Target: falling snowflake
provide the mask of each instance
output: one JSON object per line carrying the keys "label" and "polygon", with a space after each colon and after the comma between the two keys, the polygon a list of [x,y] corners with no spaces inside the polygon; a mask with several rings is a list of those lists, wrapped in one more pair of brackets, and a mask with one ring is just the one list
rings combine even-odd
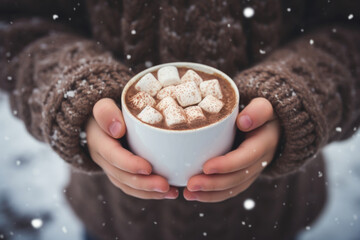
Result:
{"label": "falling snowflake", "polygon": [[33,228],[38,229],[42,227],[43,225],[43,221],[41,219],[37,218],[31,220],[31,224]]}
{"label": "falling snowflake", "polygon": [[266,167],[267,166],[267,162],[265,161],[262,162],[262,167]]}
{"label": "falling snowflake", "polygon": [[312,39],[309,40],[310,45],[313,45],[314,44],[314,40]]}
{"label": "falling snowflake", "polygon": [[259,49],[260,54],[266,54],[266,51],[262,49]]}
{"label": "falling snowflake", "polygon": [[150,61],[145,61],[145,66],[148,68],[153,66],[153,63]]}
{"label": "falling snowflake", "polygon": [[87,135],[86,132],[82,131],[81,131],[79,135],[80,138],[82,139],[86,139]]}
{"label": "falling snowflake", "polygon": [[199,213],[199,217],[204,217],[204,213]]}
{"label": "falling snowflake", "polygon": [[353,14],[349,14],[348,17],[349,21],[350,20],[354,18],[354,15]]}
{"label": "falling snowflake", "polygon": [[207,236],[207,232],[203,232],[203,236]]}
{"label": "falling snowflake", "polygon": [[131,55],[129,54],[127,54],[126,57],[127,60],[130,60],[131,59]]}
{"label": "falling snowflake", "polygon": [[253,8],[249,7],[247,7],[243,10],[243,14],[246,18],[250,18],[253,17],[255,12]]}
{"label": "falling snowflake", "polygon": [[318,176],[319,178],[323,177],[323,173],[320,171],[318,171]]}
{"label": "falling snowflake", "polygon": [[132,31],[131,29],[131,34],[134,35],[136,34],[136,30],[134,28]]}
{"label": "falling snowflake", "polygon": [[335,131],[336,129],[336,132],[342,132],[342,128],[340,127],[336,127]]}
{"label": "falling snowflake", "polygon": [[12,76],[7,76],[7,80],[10,81],[12,81],[13,77],[12,79]]}
{"label": "falling snowflake", "polygon": [[252,210],[255,206],[255,201],[251,199],[247,199],[245,200],[243,205],[246,210]]}
{"label": "falling snowflake", "polygon": [[68,231],[66,227],[64,225],[62,228],[62,232],[66,234],[68,233]]}
{"label": "falling snowflake", "polygon": [[291,8],[287,8],[287,12],[291,12]]}
{"label": "falling snowflake", "polygon": [[53,20],[55,20],[59,18],[60,17],[56,14],[53,14]]}

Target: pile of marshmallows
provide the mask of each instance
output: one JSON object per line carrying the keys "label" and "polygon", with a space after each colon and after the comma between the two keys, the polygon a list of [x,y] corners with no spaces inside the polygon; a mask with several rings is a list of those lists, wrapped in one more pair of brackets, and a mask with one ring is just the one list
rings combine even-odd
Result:
{"label": "pile of marshmallows", "polygon": [[[160,122],[164,119],[168,127],[172,127],[176,125],[186,123],[191,124],[200,121],[207,120],[202,110],[212,114],[218,113],[225,104],[221,101],[223,97],[220,86],[219,81],[215,79],[204,81],[194,70],[189,70],[180,78],[177,68],[173,66],[167,66],[159,69],[157,73],[157,80],[152,73],[147,73],[136,83],[135,88],[139,92],[130,98],[129,102],[131,106],[137,109],[142,110],[137,117],[144,122],[150,124],[156,124]],[[155,96],[160,101],[156,104]]]}

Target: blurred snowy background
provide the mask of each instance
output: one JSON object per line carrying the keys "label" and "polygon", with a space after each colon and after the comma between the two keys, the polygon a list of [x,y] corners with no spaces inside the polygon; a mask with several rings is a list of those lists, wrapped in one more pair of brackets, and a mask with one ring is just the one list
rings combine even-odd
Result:
{"label": "blurred snowy background", "polygon": [[[0,239],[33,240],[61,240],[65,239],[74,240],[82,239],[82,226],[68,207],[63,195],[63,190],[68,178],[67,167],[47,145],[37,142],[27,133],[22,122],[13,117],[9,107],[7,95],[0,92],[0,211]],[[325,151],[328,162],[328,172],[329,200],[326,208],[319,220],[299,235],[298,240],[329,240],[333,239],[350,240],[360,239],[360,137],[359,130],[352,139],[328,146]]]}

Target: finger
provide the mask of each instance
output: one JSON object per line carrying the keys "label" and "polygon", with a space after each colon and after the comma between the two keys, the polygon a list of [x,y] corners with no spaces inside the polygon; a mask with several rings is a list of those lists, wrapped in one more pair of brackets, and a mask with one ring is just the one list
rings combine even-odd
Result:
{"label": "finger", "polygon": [[259,159],[263,157],[268,151],[276,148],[278,141],[279,137],[278,126],[278,121],[273,121],[266,124],[252,132],[247,137],[243,143],[236,149],[222,156],[216,157],[207,161],[203,166],[203,170],[205,174],[224,173],[229,173],[241,170],[250,166]]}
{"label": "finger", "polygon": [[155,192],[151,192],[134,189],[120,182],[114,178],[110,176],[109,175],[109,180],[117,187],[121,189],[122,191],[128,195],[143,199],[175,199],[178,197],[179,193],[178,189],[173,187],[170,188],[168,192],[163,193]]}
{"label": "finger", "polygon": [[96,121],[103,130],[110,136],[114,138],[121,138],[125,133],[126,129],[124,121],[122,115],[121,111],[113,100],[109,98],[104,98],[96,102],[96,103],[93,108],[93,115]]}
{"label": "finger", "polygon": [[187,185],[187,189],[192,192],[197,191],[221,191],[233,188],[234,187],[247,181],[251,178],[260,174],[264,170],[268,163],[272,160],[273,156],[273,152],[268,152],[261,158],[260,158],[247,168],[236,172],[225,174],[215,174],[209,175],[203,174],[195,175],[189,179]]}
{"label": "finger", "polygon": [[236,196],[240,193],[244,191],[257,179],[258,175],[254,176],[243,183],[233,188],[222,191],[216,191],[204,192],[206,191],[191,192],[187,189],[185,187],[183,194],[185,199],[190,201],[211,202],[220,202],[225,200]]}
{"label": "finger", "polygon": [[106,162],[102,162],[102,166],[106,174],[114,178],[118,181],[130,187],[138,190],[162,192],[163,193],[169,191],[170,186],[169,185],[166,179],[158,175],[156,175],[152,174],[148,176],[136,174],[132,174],[118,169],[113,167],[110,165],[105,161]]}
{"label": "finger", "polygon": [[190,178],[187,185],[187,189],[192,192],[197,191],[221,191],[233,188],[234,187],[245,182],[251,178],[255,175],[259,174],[263,169],[262,165],[258,163],[264,158],[261,158],[249,167],[239,171],[231,173],[225,174],[214,174],[210,175],[202,174],[197,175]]}
{"label": "finger", "polygon": [[241,111],[237,118],[237,125],[240,130],[246,132],[250,131],[257,128],[267,122],[275,118],[275,116],[272,105],[271,104],[267,99],[263,98],[255,98]]}
{"label": "finger", "polygon": [[105,160],[117,168],[130,173],[136,174],[140,174],[149,175],[152,170],[151,164],[147,161],[140,157],[135,155],[129,151],[123,148],[120,143],[116,140],[108,136],[99,126],[94,120],[90,120],[87,127],[87,140],[91,155],[94,160],[94,151],[98,154]]}

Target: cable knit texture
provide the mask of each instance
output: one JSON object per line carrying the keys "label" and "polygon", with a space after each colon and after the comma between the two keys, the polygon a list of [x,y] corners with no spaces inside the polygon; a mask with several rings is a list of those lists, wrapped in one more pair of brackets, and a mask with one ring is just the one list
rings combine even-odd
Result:
{"label": "cable knit texture", "polygon": [[[321,157],[321,149],[328,143],[350,137],[360,124],[360,47],[359,15],[353,14],[360,11],[360,4],[356,1],[268,0],[238,1],[234,0],[190,1],[105,0],[65,1],[9,1],[0,1],[0,87],[9,93],[14,114],[22,120],[30,133],[38,140],[48,143],[73,169],[71,181],[66,193],[71,206],[90,231],[100,239],[147,239],[149,235],[154,239],[263,239],[290,239],[298,231],[311,224],[320,213],[326,199],[324,163]],[[88,154],[83,128],[92,113],[93,106],[100,98],[109,97],[119,103],[123,87],[133,74],[153,65],[172,61],[189,61],[207,64],[217,68],[232,76],[241,93],[241,105],[245,105],[255,97],[265,97],[271,102],[281,125],[281,137],[277,153],[258,180],[247,191],[221,203],[212,204],[188,202],[181,197],[174,201],[146,201],[128,196],[113,186]],[[243,201],[249,198],[256,202],[256,207],[250,211],[242,209]],[[249,17],[244,15],[245,9],[254,9],[254,15]],[[266,222],[263,216],[267,212]]]}

